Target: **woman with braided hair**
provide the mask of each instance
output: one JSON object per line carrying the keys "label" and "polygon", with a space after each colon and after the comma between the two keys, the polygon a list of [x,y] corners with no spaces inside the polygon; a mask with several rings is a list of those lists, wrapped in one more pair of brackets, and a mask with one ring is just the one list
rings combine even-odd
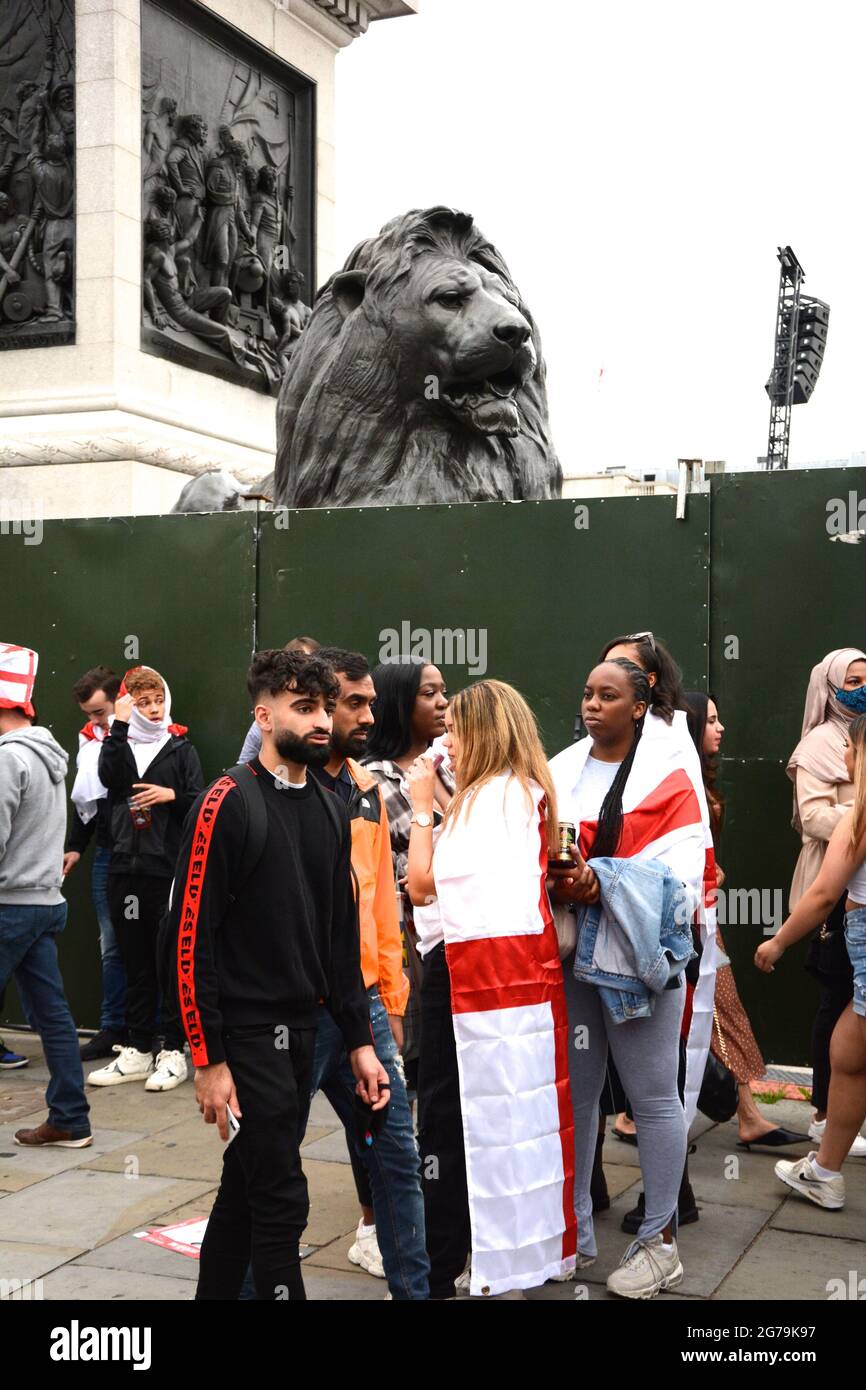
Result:
{"label": "woman with braided hair", "polygon": [[553,901],[577,907],[576,952],[564,961],[572,1029],[571,1072],[575,1126],[575,1201],[578,1225],[578,1267],[590,1265],[596,1257],[590,1186],[598,1132],[598,1109],[610,1050],[635,1113],[646,1206],[637,1238],[607,1282],[608,1290],[629,1298],[648,1298],[681,1282],[683,1272],[676,1245],[677,1199],[686,1151],[687,1123],[677,1086],[680,1029],[685,996],[681,975],[692,954],[690,922],[703,896],[706,842],[696,751],[676,737],[662,737],[650,710],[651,688],[645,672],[633,660],[604,660],[589,673],[583,693],[581,715],[589,737],[561,752],[551,763],[560,817],[576,824],[575,868],[551,870]]}

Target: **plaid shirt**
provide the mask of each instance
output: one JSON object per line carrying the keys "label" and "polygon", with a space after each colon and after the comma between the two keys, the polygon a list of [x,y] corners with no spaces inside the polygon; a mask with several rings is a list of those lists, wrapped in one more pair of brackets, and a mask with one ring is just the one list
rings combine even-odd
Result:
{"label": "plaid shirt", "polygon": [[[412,813],[412,806],[405,772],[394,761],[387,759],[366,760],[363,765],[376,779],[379,784],[388,819],[395,876],[398,880],[406,876]],[[441,764],[437,770],[437,776],[449,796],[454,796],[455,784],[452,774]],[[440,823],[443,813],[434,806],[434,826]]]}

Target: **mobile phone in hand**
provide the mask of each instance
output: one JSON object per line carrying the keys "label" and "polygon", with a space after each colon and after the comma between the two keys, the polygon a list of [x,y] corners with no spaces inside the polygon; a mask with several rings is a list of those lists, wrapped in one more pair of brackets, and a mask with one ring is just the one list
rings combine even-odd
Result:
{"label": "mobile phone in hand", "polygon": [[237,1137],[240,1127],[240,1122],[227,1104],[226,1107],[226,1115],[229,1133],[226,1143],[229,1144]]}

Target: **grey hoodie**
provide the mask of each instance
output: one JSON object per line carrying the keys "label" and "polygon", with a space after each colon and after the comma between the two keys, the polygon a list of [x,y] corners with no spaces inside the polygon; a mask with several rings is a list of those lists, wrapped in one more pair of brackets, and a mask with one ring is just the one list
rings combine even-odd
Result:
{"label": "grey hoodie", "polygon": [[0,904],[52,906],[62,902],[62,865],[66,818],[65,780],[68,756],[46,728],[39,726],[23,726],[0,736]]}

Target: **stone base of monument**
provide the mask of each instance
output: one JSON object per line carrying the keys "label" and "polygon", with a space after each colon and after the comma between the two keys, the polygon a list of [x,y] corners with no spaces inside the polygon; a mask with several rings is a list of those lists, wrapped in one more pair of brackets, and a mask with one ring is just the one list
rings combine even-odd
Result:
{"label": "stone base of monument", "polygon": [[[60,6],[51,0],[8,0],[11,39],[0,66],[0,465],[0,519],[22,506],[45,518],[169,512],[189,477],[224,468],[246,483],[267,476],[275,466],[275,394],[289,354],[279,344],[298,327],[305,305],[276,272],[301,274],[308,302],[334,269],[334,65],[337,52],[365,31],[370,20],[414,13],[415,0],[245,0],[93,0]],[[231,312],[222,314],[215,288],[232,292]],[[286,249],[287,265],[277,263],[277,244]]]}

